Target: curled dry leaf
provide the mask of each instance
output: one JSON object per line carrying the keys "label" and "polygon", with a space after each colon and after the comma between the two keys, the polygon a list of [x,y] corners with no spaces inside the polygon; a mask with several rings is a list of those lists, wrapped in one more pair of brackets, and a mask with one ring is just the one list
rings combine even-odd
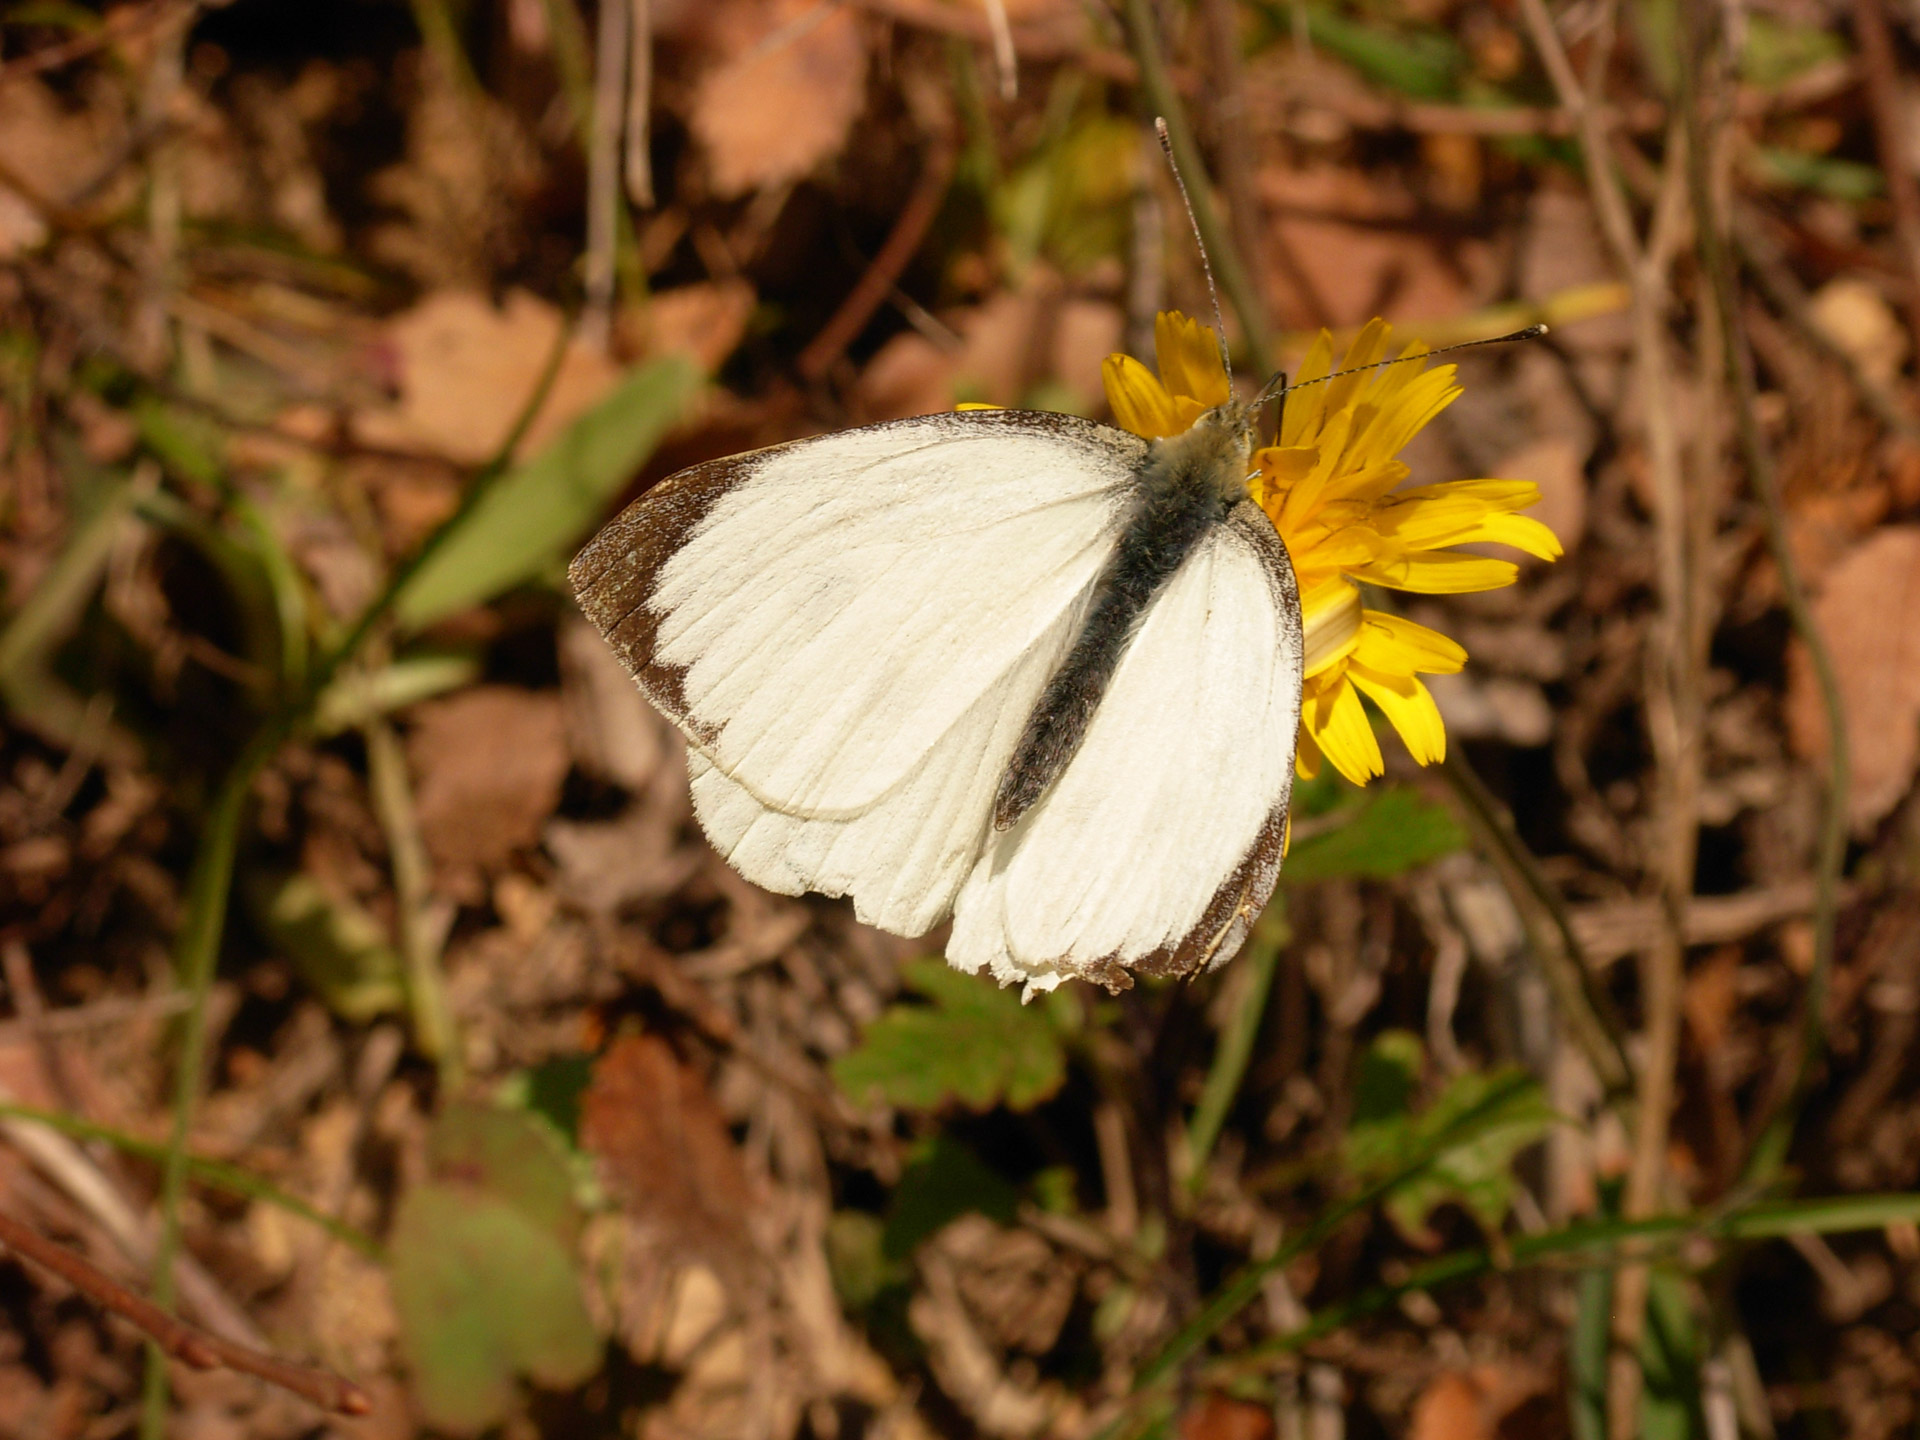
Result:
{"label": "curled dry leaf", "polygon": [[850,7],[816,5],[810,0],[776,0],[764,10],[762,31],[702,78],[692,104],[691,125],[708,156],[714,192],[723,198],[800,180],[843,148],[852,124],[864,106],[867,55],[857,16]]}
{"label": "curled dry leaf", "polygon": [[[1920,526],[1889,526],[1883,528],[1834,564],[1813,607],[1815,621],[1833,660],[1844,708],[1852,762],[1847,804],[1849,822],[1857,833],[1869,830],[1889,813],[1910,788],[1920,753]],[[1826,755],[1828,740],[1826,720],[1812,664],[1804,645],[1797,641],[1789,649],[1786,712],[1790,737],[1798,754],[1812,759]]]}

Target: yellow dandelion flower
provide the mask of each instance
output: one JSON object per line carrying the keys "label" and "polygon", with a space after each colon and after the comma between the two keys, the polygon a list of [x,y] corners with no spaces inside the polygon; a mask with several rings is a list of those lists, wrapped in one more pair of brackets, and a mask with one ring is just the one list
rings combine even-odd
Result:
{"label": "yellow dandelion flower", "polygon": [[[1335,371],[1370,366],[1388,357],[1392,327],[1377,319],[1367,325],[1335,366],[1331,335],[1323,330],[1295,377],[1275,443],[1255,452],[1248,491],[1280,531],[1300,584],[1307,661],[1297,766],[1309,778],[1324,760],[1357,785],[1384,772],[1383,758],[1360,697],[1373,701],[1421,765],[1444,759],[1446,738],[1440,713],[1419,675],[1459,672],[1467,653],[1451,639],[1422,625],[1363,606],[1359,584],[1437,594],[1487,590],[1513,583],[1520,573],[1513,562],[1457,550],[1461,545],[1492,541],[1549,561],[1563,553],[1557,537],[1543,523],[1519,513],[1540,500],[1539,487],[1523,480],[1475,479],[1401,488],[1411,471],[1397,456],[1413,437],[1461,394],[1452,364],[1429,368],[1417,360],[1427,349],[1416,341],[1400,352],[1409,362],[1325,379]],[[1149,439],[1178,434],[1231,395],[1213,329],[1174,311],[1156,321],[1157,376],[1131,357],[1110,355],[1102,368],[1108,399],[1118,424]]]}

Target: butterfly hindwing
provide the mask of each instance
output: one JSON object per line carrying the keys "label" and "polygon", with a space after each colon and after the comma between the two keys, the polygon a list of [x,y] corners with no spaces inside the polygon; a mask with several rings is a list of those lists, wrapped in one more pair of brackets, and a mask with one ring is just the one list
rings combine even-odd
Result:
{"label": "butterfly hindwing", "polygon": [[1195,549],[1146,613],[1101,701],[1078,751],[1054,785],[1013,829],[994,836],[957,897],[949,957],[957,966],[1048,988],[1069,973],[1124,984],[1123,972],[1190,974],[1233,954],[1276,883],[1290,789],[1300,701],[1303,650],[1297,594],[1291,567],[1269,520],[1244,502]]}

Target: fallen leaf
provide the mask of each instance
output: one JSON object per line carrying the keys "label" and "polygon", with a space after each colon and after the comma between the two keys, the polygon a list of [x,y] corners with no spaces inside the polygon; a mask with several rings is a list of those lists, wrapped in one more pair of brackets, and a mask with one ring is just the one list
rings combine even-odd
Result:
{"label": "fallen leaf", "polygon": [[703,1256],[724,1274],[732,1272],[751,1248],[744,1220],[755,1202],[725,1119],[699,1075],[683,1063],[665,1041],[645,1034],[620,1037],[596,1062],[590,1084],[581,1099],[579,1136],[582,1148],[595,1157],[609,1191],[633,1217],[661,1229],[683,1249]]}
{"label": "fallen leaf", "polygon": [[1908,347],[1903,329],[1879,288],[1862,278],[1844,275],[1827,282],[1812,298],[1809,317],[1817,328],[1869,376],[1884,386],[1895,380]]}
{"label": "fallen leaf", "polygon": [[[510,291],[499,309],[477,292],[441,289],[388,322],[378,358],[400,391],[397,404],[364,410],[352,417],[352,433],[362,443],[440,455],[461,464],[480,464],[493,457],[532,395],[565,323],[558,309],[522,290]],[[514,453],[521,458],[535,453],[610,390],[621,376],[621,368],[599,348],[573,343],[564,358],[547,397]]]}
{"label": "fallen leaf", "polygon": [[713,189],[722,199],[802,179],[840,150],[865,103],[866,49],[857,14],[850,8],[814,5],[811,0],[776,0],[762,12],[764,31],[703,77],[692,102],[691,126],[709,158]]}
{"label": "fallen leaf", "polygon": [[1216,1392],[1209,1392],[1181,1415],[1178,1431],[1179,1440],[1271,1440],[1276,1430],[1271,1407],[1229,1397]]}
{"label": "fallen leaf", "polygon": [[1539,1377],[1526,1371],[1495,1365],[1481,1365],[1469,1371],[1446,1371],[1433,1378],[1414,1403],[1407,1435],[1409,1440],[1498,1440],[1503,1419],[1540,1390]]}
{"label": "fallen leaf", "polygon": [[482,686],[415,708],[408,740],[408,755],[416,779],[415,808],[426,849],[456,894],[475,894],[479,872],[498,866],[519,848],[533,844],[558,803],[569,763],[563,714],[557,695],[502,686]]}
{"label": "fallen leaf", "polygon": [[[1815,622],[1832,658],[1844,709],[1852,759],[1846,811],[1855,833],[1867,832],[1890,812],[1909,789],[1920,754],[1920,526],[1886,526],[1835,563],[1813,608]],[[1806,647],[1797,640],[1789,648],[1786,708],[1789,736],[1798,755],[1819,760],[1828,752],[1828,730],[1818,685]]]}
{"label": "fallen leaf", "polygon": [[743,338],[756,301],[755,291],[746,281],[736,280],[691,284],[653,293],[643,304],[623,311],[619,321],[621,343],[638,359],[655,359],[670,355],[683,355],[693,359],[705,373],[712,374],[733,353]]}

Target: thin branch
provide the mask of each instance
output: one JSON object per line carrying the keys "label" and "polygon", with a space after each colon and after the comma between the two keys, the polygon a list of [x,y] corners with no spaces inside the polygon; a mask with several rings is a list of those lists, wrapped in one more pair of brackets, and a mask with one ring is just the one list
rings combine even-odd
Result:
{"label": "thin branch", "polygon": [[799,356],[795,368],[810,383],[821,379],[861,333],[895,287],[937,216],[951,180],[955,159],[954,146],[946,136],[934,140],[916,185],[882,246],[840,306]]}
{"label": "thin branch", "polygon": [[[1656,943],[1641,954],[1641,995],[1645,1018],[1645,1056],[1637,1078],[1636,1124],[1622,1210],[1627,1219],[1643,1219],[1659,1210],[1675,1084],[1684,960],[1683,916],[1692,891],[1697,849],[1704,620],[1697,586],[1702,567],[1694,545],[1703,524],[1691,514],[1693,497],[1685,483],[1667,336],[1668,269],[1684,220],[1684,113],[1671,116],[1665,164],[1647,240],[1641,240],[1615,164],[1607,116],[1577,75],[1543,0],[1520,0],[1525,23],[1562,104],[1575,114],[1588,184],[1602,236],[1629,289],[1635,382],[1641,405],[1655,522],[1655,569],[1661,614],[1650,645],[1646,716],[1658,777],[1656,852],[1648,869],[1668,921]],[[1608,1428],[1613,1440],[1630,1440],[1637,1433],[1642,1379],[1638,1358],[1649,1280],[1645,1266],[1624,1267],[1616,1278],[1608,1393]],[[1605,13],[1607,41],[1590,57],[1596,84],[1611,50],[1611,7]]]}
{"label": "thin branch", "polygon": [[163,1353],[199,1371],[224,1368],[246,1373],[299,1396],[334,1414],[364,1416],[373,1408],[364,1390],[328,1370],[300,1365],[191,1325],[127,1288],[69,1248],[46,1237],[10,1215],[0,1211],[0,1244],[62,1279],[104,1309],[118,1315],[142,1330]]}

